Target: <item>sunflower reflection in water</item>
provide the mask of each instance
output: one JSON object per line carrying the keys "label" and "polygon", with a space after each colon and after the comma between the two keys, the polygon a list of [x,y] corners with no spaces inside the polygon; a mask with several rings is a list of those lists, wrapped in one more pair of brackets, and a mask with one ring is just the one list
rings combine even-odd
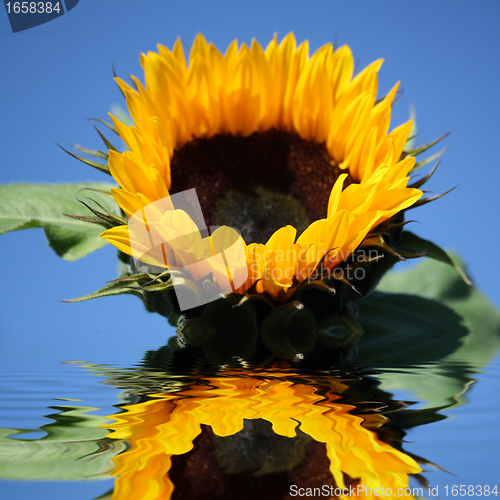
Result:
{"label": "sunflower reflection in water", "polygon": [[348,387],[342,379],[327,377],[320,383],[313,382],[306,376],[263,370],[254,372],[230,371],[190,384],[173,392],[150,394],[145,401],[122,408],[124,412],[110,416],[117,422],[108,426],[112,431],[110,438],[128,440],[130,449],[115,458],[115,486],[113,500],[131,499],[146,500],[175,498],[206,499],[258,498],[275,500],[294,497],[297,492],[307,493],[307,488],[319,488],[334,494],[326,497],[392,498],[409,497],[399,494],[408,487],[409,475],[417,475],[422,470],[414,459],[389,443],[393,438],[396,444],[401,439],[388,429],[389,418],[376,410],[358,409],[355,405],[344,402],[351,396],[343,395]]}

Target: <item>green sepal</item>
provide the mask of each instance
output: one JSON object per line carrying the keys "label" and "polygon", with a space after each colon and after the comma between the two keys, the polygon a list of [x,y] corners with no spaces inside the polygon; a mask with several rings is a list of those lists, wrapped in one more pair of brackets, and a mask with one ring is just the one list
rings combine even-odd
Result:
{"label": "green sepal", "polygon": [[427,204],[430,202],[434,201],[443,197],[453,191],[457,186],[454,186],[454,187],[440,194],[425,198],[422,198],[418,200],[411,206],[407,209],[405,210],[411,210]]}
{"label": "green sepal", "polygon": [[118,152],[118,149],[111,144],[108,140],[100,131],[95,125],[93,125],[98,134],[108,149],[113,151]]}
{"label": "green sepal", "polygon": [[177,311],[177,303],[174,294],[171,290],[165,291],[153,291],[143,292],[144,294],[142,298],[148,312],[155,312],[167,318],[169,324],[174,327],[178,324],[178,319],[181,315]]}
{"label": "green sepal", "polygon": [[134,289],[139,290],[146,292],[160,292],[166,290],[172,290],[174,287],[171,281],[170,280],[165,282],[161,281],[153,284],[144,284],[140,286],[133,285],[129,285],[129,287]]}
{"label": "green sepal", "polygon": [[[89,200],[96,204],[99,208],[105,212],[104,214],[98,212],[93,209],[86,203],[80,200],[77,200],[88,208],[96,215],[104,219],[109,219],[112,224],[117,225],[128,225],[128,220],[113,212],[112,212],[100,203],[93,199],[88,197]],[[113,197],[110,198],[114,201]]]}
{"label": "green sepal", "polygon": [[252,306],[246,302],[241,303],[242,296],[234,293],[224,298],[219,299],[208,304],[204,307],[202,317],[204,321],[217,330],[217,335],[209,342],[203,345],[204,352],[213,364],[217,365],[227,363],[233,358],[251,359],[255,353],[258,330],[255,312]]}
{"label": "green sepal", "polygon": [[447,264],[455,268],[467,285],[473,285],[461,267],[453,261],[449,255],[446,252],[433,242],[426,240],[409,231],[403,231],[401,241],[398,245],[403,249],[405,249],[415,253],[423,253],[428,257]]}
{"label": "green sepal", "polygon": [[111,488],[110,490],[96,498],[93,500],[112,500],[112,498],[114,494],[114,488]]}
{"label": "green sepal", "polygon": [[119,295],[134,295],[143,298],[146,292],[142,291],[138,281],[112,281],[95,292],[75,299],[63,299],[62,302],[73,303],[80,302],[96,298]]}
{"label": "green sepal", "polygon": [[109,175],[111,175],[108,165],[95,162],[91,160],[86,159],[71,152],[67,150],[63,147],[60,145],[56,143],[57,147],[58,146],[64,151],[68,154],[82,162],[96,169]]}
{"label": "green sepal", "polygon": [[409,188],[412,188],[417,189],[424,185],[432,176],[434,174],[438,167],[440,163],[438,162],[426,176],[420,179],[416,180],[411,184],[408,185]]}
{"label": "green sepal", "polygon": [[409,157],[415,157],[423,153],[428,150],[441,141],[447,137],[451,132],[447,132],[449,133],[444,134],[435,140],[425,144],[422,146],[415,148],[413,148],[409,151],[404,151],[400,159],[403,159]]}
{"label": "green sepal", "polygon": [[101,119],[95,118],[90,118],[87,120],[94,121],[95,121],[105,126],[109,129],[114,133],[119,136],[119,134],[117,130],[114,125],[107,122]]}
{"label": "green sepal", "polygon": [[110,155],[106,153],[101,151],[89,149],[76,144],[70,143],[71,147],[81,152],[97,158],[103,159],[107,161]]}
{"label": "green sepal", "polygon": [[[143,272],[134,272],[134,267],[130,265],[130,257],[118,250],[118,256],[121,263],[119,269],[121,273],[120,277],[110,281],[108,286],[114,284],[119,289],[128,290],[138,296],[143,300],[145,307],[148,312],[155,312],[167,318],[170,326],[177,326],[178,319],[181,315],[176,297],[170,277],[170,272],[166,271],[159,275],[155,275]],[[82,297],[81,300],[86,300],[94,297],[92,293],[91,296]],[[127,293],[126,291],[118,292],[114,294]],[[96,293],[106,289],[105,287]]]}
{"label": "green sepal", "polygon": [[326,316],[340,313],[340,305],[335,287],[336,285],[330,280],[326,279],[320,282],[312,282],[304,285],[297,291],[297,300],[305,306],[314,316],[317,322],[319,322]]}
{"label": "green sepal", "polygon": [[100,225],[106,229],[126,224],[128,223],[121,217],[108,210],[99,203],[93,199],[89,198],[89,199],[102,209],[105,213],[99,211],[93,208],[87,203],[81,200],[77,200],[83,205],[97,217],[90,217],[80,216],[72,214],[67,213],[63,213],[64,216],[68,217],[85,222],[88,222]]}
{"label": "green sepal", "polygon": [[319,341],[330,348],[339,349],[344,350],[348,356],[354,353],[358,342],[363,334],[363,329],[357,320],[355,312],[351,306],[347,309],[345,313],[339,316],[332,316],[323,321],[318,330],[318,337]]}
{"label": "green sepal", "polygon": [[304,355],[310,352],[313,348],[316,340],[315,327],[315,321],[313,315],[303,305],[287,304],[276,309],[269,314],[262,325],[261,333],[263,341],[272,352],[281,357],[286,358],[292,358],[300,354]]}
{"label": "green sepal", "polygon": [[[337,288],[339,306],[339,310],[337,314],[343,314],[346,310],[347,305],[361,299],[374,289],[384,274],[396,263],[405,259],[379,236],[364,241],[368,244],[361,249],[363,252],[372,252],[376,253],[376,257],[369,262],[363,262],[351,264],[345,267],[344,271],[349,272],[349,267],[351,270],[350,287],[345,285]],[[355,261],[356,254],[352,257]]]}
{"label": "green sepal", "polygon": [[[173,293],[167,287],[149,288],[143,284],[150,283],[154,276],[144,273],[137,273],[135,274],[125,274],[114,280],[95,292],[75,299],[71,299],[61,300],[64,302],[72,303],[84,301],[96,298],[119,295],[134,295],[140,298],[143,302],[147,311],[157,313],[167,318],[171,324],[176,325],[180,314],[176,313],[177,306],[174,302]],[[160,281],[159,285],[168,284],[168,280],[166,283]]]}
{"label": "green sepal", "polygon": [[91,223],[99,225],[105,228],[106,229],[113,227],[113,225],[99,217],[77,216],[78,215],[66,214],[62,214],[64,215],[79,221]]}
{"label": "green sepal", "polygon": [[341,324],[337,321],[335,317],[330,317],[321,323],[321,324],[318,328],[318,341],[330,348],[337,348],[343,344],[350,333],[350,331],[345,325]]}
{"label": "green sepal", "polygon": [[411,174],[412,174],[416,172],[422,168],[436,160],[444,154],[449,148],[449,146],[446,146],[446,147],[422,161],[416,163],[413,168],[412,167]]}
{"label": "green sepal", "polygon": [[[106,192],[106,190],[103,190],[90,187],[85,187],[80,190],[82,191],[91,191],[96,192],[102,194],[111,200],[115,201],[114,200],[114,198],[109,188]],[[129,222],[127,221],[124,223],[126,224]]]}
{"label": "green sepal", "polygon": [[213,340],[218,333],[217,328],[212,323],[201,318],[188,318],[184,315],[179,318],[177,329],[178,340],[181,345],[191,344],[194,345],[203,345]]}
{"label": "green sepal", "polygon": [[168,288],[173,290],[175,287],[175,293],[177,297],[178,302],[185,304],[202,304],[205,302],[204,297],[204,287],[197,283],[192,280],[188,279],[181,275],[178,275],[175,280],[175,285],[171,284]]}
{"label": "green sepal", "polygon": [[[131,274],[124,274],[120,276],[120,277],[113,280],[110,280],[109,283],[120,282],[129,282],[146,280],[150,280],[157,279],[157,277],[155,277],[147,273],[139,272],[141,273]],[[127,255],[121,252],[119,250],[119,254]],[[128,258],[130,257],[126,256],[128,260]]]}
{"label": "green sepal", "polygon": [[260,328],[268,314],[274,309],[274,305],[266,298],[260,295],[248,295],[243,297],[239,303],[238,302],[238,307],[247,302],[247,305],[252,307],[255,313],[257,325]]}

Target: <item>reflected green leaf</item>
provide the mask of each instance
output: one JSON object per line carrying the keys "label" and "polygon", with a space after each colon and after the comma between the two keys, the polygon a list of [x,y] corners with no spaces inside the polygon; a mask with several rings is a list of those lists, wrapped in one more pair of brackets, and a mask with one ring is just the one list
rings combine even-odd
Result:
{"label": "reflected green leaf", "polygon": [[86,480],[107,479],[114,466],[112,458],[126,448],[124,442],[107,439],[108,430],[100,427],[109,423],[109,419],[103,416],[87,414],[98,408],[69,406],[52,406],[58,413],[46,416],[55,421],[40,428],[47,434],[40,439],[14,438],[10,436],[28,435],[37,431],[18,429],[0,429],[0,479],[26,480]]}

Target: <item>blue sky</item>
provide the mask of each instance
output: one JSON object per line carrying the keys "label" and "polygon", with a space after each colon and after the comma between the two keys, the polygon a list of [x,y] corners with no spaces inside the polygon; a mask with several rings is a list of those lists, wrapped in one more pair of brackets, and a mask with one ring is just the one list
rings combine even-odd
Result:
{"label": "blue sky", "polygon": [[[379,74],[380,93],[386,92],[400,79],[404,93],[394,108],[392,127],[408,120],[410,103],[416,107],[418,128],[423,142],[453,130],[446,142],[450,147],[428,188],[439,194],[458,184],[458,188],[444,198],[410,213],[410,217],[419,221],[411,227],[418,234],[462,255],[475,282],[496,304],[500,305],[496,256],[498,245],[498,186],[500,178],[497,152],[500,67],[498,63],[500,7],[498,1],[385,2],[332,1],[288,2],[189,2],[113,0],[82,0],[71,12],[47,24],[12,35],[4,8],[0,9],[0,38],[2,47],[0,92],[2,159],[0,182],[35,182],[50,183],[109,180],[106,176],[70,158],[53,143],[77,143],[93,148],[102,147],[88,117],[106,118],[111,106],[124,103],[112,77],[112,64],[120,76],[131,74],[143,77],[139,62],[139,52],[153,51],[158,43],[171,47],[179,35],[188,46],[199,31],[223,51],[234,38],[249,43],[253,37],[265,46],[276,31],[281,37],[293,30],[298,40],[309,39],[312,52],[327,42],[350,45],[360,69],[381,56],[386,60]],[[59,303],[59,299],[79,296],[93,291],[116,275],[115,251],[109,246],[77,262],[61,262],[48,246],[40,229],[1,236],[4,284],[0,292],[3,312],[0,327],[12,335],[22,335],[36,343],[43,331],[43,341],[66,346],[65,351],[78,353],[79,338],[60,335],[75,327],[88,337],[117,339],[123,336],[145,348],[157,346],[170,332],[162,318],[146,314],[138,300],[132,297],[111,298],[74,305]],[[91,349],[92,342],[83,342],[82,348]],[[141,330],[140,340],[134,340],[137,329]]]}

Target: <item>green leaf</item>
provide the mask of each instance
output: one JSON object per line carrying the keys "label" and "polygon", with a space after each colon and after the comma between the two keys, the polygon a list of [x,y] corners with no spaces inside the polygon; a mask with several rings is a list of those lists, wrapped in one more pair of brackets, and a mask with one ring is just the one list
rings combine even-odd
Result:
{"label": "green leaf", "polygon": [[[80,184],[54,185],[36,185],[22,184],[0,185],[0,234],[11,231],[40,227],[44,229],[50,247],[60,256],[66,260],[75,260],[84,256],[105,245],[106,241],[98,236],[103,228],[94,224],[73,219],[62,214],[65,213],[83,216],[89,216],[90,212],[77,200],[86,198],[85,193],[80,191],[85,188],[92,188],[106,190],[114,186],[110,184],[98,183],[82,183]],[[117,212],[117,206],[113,201],[101,195],[100,203],[111,211]]]}
{"label": "green leaf", "polygon": [[463,319],[449,308],[436,301],[414,295],[402,294],[389,294],[381,292],[374,292],[365,299],[359,302],[359,320],[365,332],[360,343],[359,360],[377,367],[419,364],[439,360],[459,347],[461,338],[465,337],[470,331],[463,323]]}
{"label": "green leaf", "polygon": [[[373,368],[383,368],[379,373],[375,372],[374,377],[379,380],[381,389],[390,392],[396,393],[396,398],[410,399],[414,397],[424,407],[441,408],[464,402],[460,397],[467,389],[471,383],[470,368],[467,363],[450,363],[446,361],[451,354],[459,349],[470,334],[470,330],[463,319],[450,309],[436,301],[415,295],[375,292],[359,303],[359,314],[358,319],[365,331],[358,345],[358,360]],[[403,396],[397,394],[398,391],[405,391]]]}
{"label": "green leaf", "polygon": [[[454,359],[480,367],[489,361],[500,349],[500,311],[475,287],[469,286],[451,269],[436,261],[426,261],[407,271],[387,274],[380,282],[377,290],[388,292],[402,292],[436,300],[453,310],[463,318],[471,333],[461,345],[460,349],[450,353]],[[460,262],[459,258],[454,255],[454,260]]]}
{"label": "green leaf", "polygon": [[403,231],[401,241],[398,245],[398,248],[410,251],[416,253],[425,253],[427,257],[434,259],[449,265],[456,269],[462,278],[468,285],[472,284],[461,267],[453,261],[453,260],[446,252],[433,242],[424,239],[409,231]]}

